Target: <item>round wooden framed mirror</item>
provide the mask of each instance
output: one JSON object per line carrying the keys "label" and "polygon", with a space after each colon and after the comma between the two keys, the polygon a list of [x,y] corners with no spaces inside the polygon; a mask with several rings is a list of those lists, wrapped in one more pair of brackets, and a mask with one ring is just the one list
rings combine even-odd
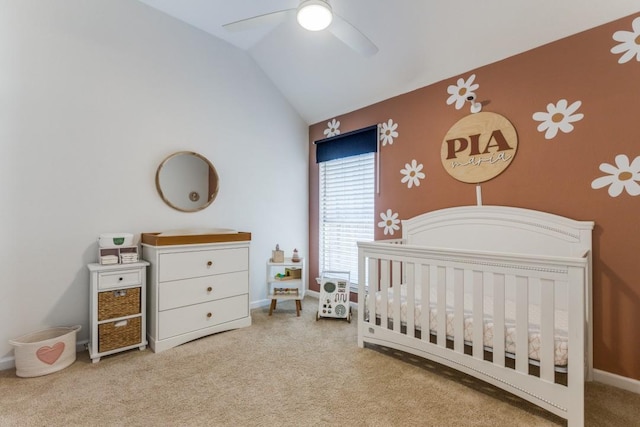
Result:
{"label": "round wooden framed mirror", "polygon": [[187,151],[181,151],[173,154],[164,159],[157,169],[156,178],[156,188],[161,198],[168,206],[183,212],[194,212],[202,210],[211,204],[216,198],[219,188],[219,179],[216,169],[208,159],[198,153]]}

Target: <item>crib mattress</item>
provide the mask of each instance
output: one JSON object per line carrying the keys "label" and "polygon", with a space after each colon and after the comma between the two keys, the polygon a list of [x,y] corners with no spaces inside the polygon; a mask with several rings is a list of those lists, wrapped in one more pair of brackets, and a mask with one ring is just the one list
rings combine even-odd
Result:
{"label": "crib mattress", "polygon": [[[555,310],[554,359],[554,364],[559,367],[567,366],[568,356],[568,341],[567,337],[568,313],[563,310]],[[532,303],[529,307],[529,323],[528,351],[529,359],[536,361],[540,360],[541,335],[540,330],[540,307]],[[505,305],[505,351],[515,356],[516,350],[515,306],[513,301],[506,300]],[[493,307],[493,297],[484,295],[484,307],[483,344],[486,350],[491,351],[493,347],[494,323],[492,319]],[[471,295],[465,295],[464,323],[464,340],[466,344],[471,345],[473,341],[473,317],[471,309],[472,300]],[[446,322],[446,334],[448,339],[454,339],[455,312],[452,306],[447,305]],[[429,328],[431,334],[436,334],[438,326],[438,311],[436,303],[429,303]],[[414,322],[416,329],[421,330],[422,305],[419,288],[417,288],[415,297]],[[402,324],[406,325],[407,318],[406,285],[402,285],[401,292],[400,318]],[[387,317],[394,318],[393,289],[389,288],[388,292]],[[376,295],[376,317],[379,318],[382,310],[382,299],[379,291]],[[436,301],[435,289],[431,289],[430,301]],[[453,301],[453,292],[447,292],[447,301]]]}

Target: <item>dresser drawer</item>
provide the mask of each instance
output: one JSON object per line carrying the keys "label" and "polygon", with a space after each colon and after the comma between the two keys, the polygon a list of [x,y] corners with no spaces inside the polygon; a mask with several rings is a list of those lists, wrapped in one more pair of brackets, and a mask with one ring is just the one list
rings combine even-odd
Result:
{"label": "dresser drawer", "polygon": [[248,248],[236,248],[234,249],[206,250],[196,251],[164,253],[159,255],[159,281],[162,282],[214,275],[219,274],[248,270],[248,261],[249,255]]}
{"label": "dresser drawer", "polygon": [[179,308],[163,311],[159,313],[159,339],[165,339],[182,334],[218,325],[248,316],[248,294],[237,296]]}
{"label": "dresser drawer", "polygon": [[139,269],[126,270],[122,270],[111,272],[100,272],[97,279],[98,283],[98,289],[102,290],[107,289],[121,288],[129,286],[140,285],[142,282],[142,270],[138,268]]}
{"label": "dresser drawer", "polygon": [[241,271],[239,272],[229,273],[190,279],[160,283],[159,287],[159,311],[215,300],[248,293],[248,271]]}

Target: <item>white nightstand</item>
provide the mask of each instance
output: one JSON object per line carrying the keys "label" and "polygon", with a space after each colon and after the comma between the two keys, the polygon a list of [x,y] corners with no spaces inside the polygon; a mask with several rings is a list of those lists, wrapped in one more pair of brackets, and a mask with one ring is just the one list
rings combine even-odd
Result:
{"label": "white nightstand", "polygon": [[132,263],[105,265],[94,263],[87,265],[90,272],[90,335],[88,347],[90,357],[94,363],[98,362],[102,356],[134,348],[145,349],[147,344],[146,333],[146,268],[149,264],[146,260]]}

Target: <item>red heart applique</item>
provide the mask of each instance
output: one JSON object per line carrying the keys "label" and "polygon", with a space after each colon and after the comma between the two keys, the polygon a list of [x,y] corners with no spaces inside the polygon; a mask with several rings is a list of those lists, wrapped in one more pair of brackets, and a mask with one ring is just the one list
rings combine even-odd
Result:
{"label": "red heart applique", "polygon": [[36,351],[36,355],[38,359],[47,364],[51,365],[56,362],[61,355],[64,350],[65,346],[64,342],[56,342],[52,347],[46,346],[41,347]]}

